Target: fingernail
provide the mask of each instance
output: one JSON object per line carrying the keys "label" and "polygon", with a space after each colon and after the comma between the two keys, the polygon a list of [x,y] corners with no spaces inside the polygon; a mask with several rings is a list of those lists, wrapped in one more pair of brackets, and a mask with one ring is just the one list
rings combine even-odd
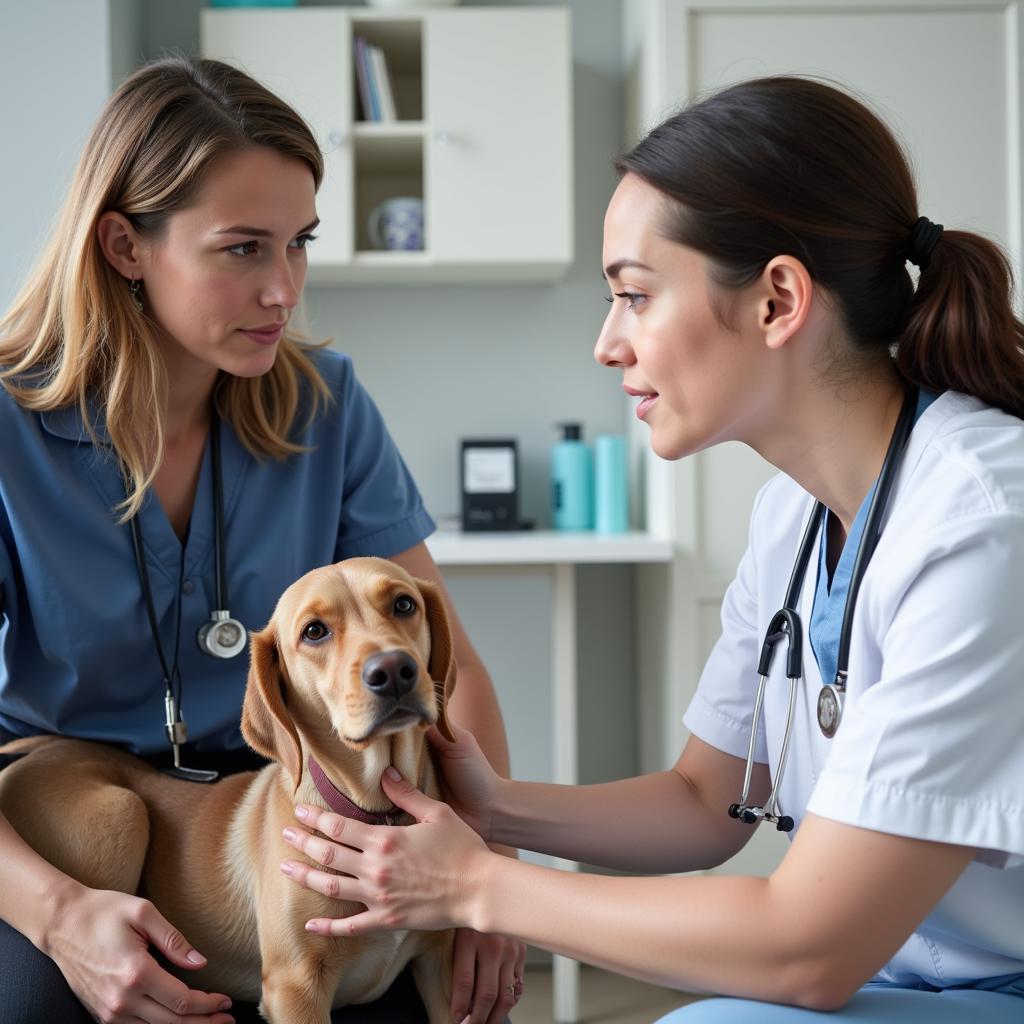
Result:
{"label": "fingernail", "polygon": [[315,922],[307,922],[305,926],[305,930],[312,932],[318,932],[318,927]]}
{"label": "fingernail", "polygon": [[303,806],[298,806],[295,810],[295,816],[301,820],[305,820],[308,816],[309,812],[307,808]]}
{"label": "fingernail", "polygon": [[232,1002],[229,998],[225,998],[219,1005],[217,1009],[220,1011],[225,1011],[231,1008]]}
{"label": "fingernail", "polygon": [[293,872],[294,868],[293,864],[287,861],[280,864],[280,868],[283,873],[290,876]]}
{"label": "fingernail", "polygon": [[389,766],[386,770],[385,773],[388,777],[394,781],[397,781],[401,779],[401,776],[397,769],[393,766]]}
{"label": "fingernail", "polygon": [[186,955],[186,960],[193,964],[200,965],[205,963],[205,958],[197,951],[193,949]]}
{"label": "fingernail", "polygon": [[290,842],[296,838],[296,833],[293,829],[289,828],[285,828],[283,831],[283,835],[286,840]]}

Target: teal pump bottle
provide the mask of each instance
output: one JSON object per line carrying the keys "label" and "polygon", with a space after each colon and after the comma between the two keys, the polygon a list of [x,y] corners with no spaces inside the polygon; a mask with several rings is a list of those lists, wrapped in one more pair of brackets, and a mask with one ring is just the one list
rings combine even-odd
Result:
{"label": "teal pump bottle", "polygon": [[593,528],[594,491],[592,454],[581,438],[582,429],[579,423],[559,423],[558,427],[563,431],[562,439],[553,447],[551,460],[553,516],[554,527],[558,530],[589,530]]}

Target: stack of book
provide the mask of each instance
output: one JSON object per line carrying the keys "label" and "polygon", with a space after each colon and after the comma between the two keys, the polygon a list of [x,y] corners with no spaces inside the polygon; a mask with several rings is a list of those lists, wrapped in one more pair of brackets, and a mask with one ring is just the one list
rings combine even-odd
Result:
{"label": "stack of book", "polygon": [[397,120],[393,94],[386,58],[380,47],[368,43],[364,37],[356,36],[353,41],[354,59],[363,120],[373,122],[387,122]]}

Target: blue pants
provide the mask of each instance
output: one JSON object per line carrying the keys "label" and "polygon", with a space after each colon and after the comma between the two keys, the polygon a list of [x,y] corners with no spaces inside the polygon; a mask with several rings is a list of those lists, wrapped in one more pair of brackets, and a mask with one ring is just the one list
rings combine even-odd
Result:
{"label": "blue pants", "polygon": [[656,1024],[966,1024],[1020,1024],[1024,1019],[1024,985],[996,991],[973,988],[961,988],[938,991],[910,989],[886,985],[866,985],[840,1010],[827,1013],[743,999],[711,998],[683,1007],[661,1018]]}

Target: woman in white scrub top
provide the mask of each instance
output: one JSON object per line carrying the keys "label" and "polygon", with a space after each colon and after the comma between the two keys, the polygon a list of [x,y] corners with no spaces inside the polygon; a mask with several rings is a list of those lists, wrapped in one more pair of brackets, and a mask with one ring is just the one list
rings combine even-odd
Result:
{"label": "woman in white scrub top", "polygon": [[[297,827],[292,845],[350,878],[289,862],[283,867],[298,883],[367,905],[349,920],[310,922],[321,933],[350,934],[394,927],[437,928],[457,925],[510,934],[555,952],[686,992],[715,993],[664,1018],[673,1022],[1004,1022],[1024,1020],[1024,415],[1024,329],[1010,307],[1010,264],[990,241],[922,219],[906,159],[886,127],[865,107],[840,91],[809,80],[780,78],[741,83],[678,113],[617,162],[622,176],[606,217],[603,262],[612,304],[595,349],[598,361],[619,373],[660,457],[678,459],[728,439],[746,443],[781,470],[756,498],[747,551],[723,603],[723,629],[685,718],[691,737],[672,770],[599,786],[567,787],[506,781],[493,774],[468,733],[452,745],[435,736],[454,808],[430,801],[403,781],[385,779],[385,789],[421,823],[390,832],[308,811],[305,826],[342,837],[342,846]],[[753,828],[726,813],[742,790],[762,639],[782,600],[815,498],[828,509],[796,606],[803,623],[803,670],[778,810],[795,821],[790,849],[770,878],[733,876],[631,877],[570,873],[495,856],[484,839],[643,875],[693,871],[723,863],[747,843]],[[845,711],[834,739],[824,737],[815,712],[820,689],[834,678],[842,617],[867,509],[910,384],[914,423],[888,499],[881,538],[858,591],[850,641]],[[788,704],[784,642],[770,666],[763,719],[756,729],[750,803],[764,805],[776,775]],[[921,268],[916,289],[907,262]]]}

